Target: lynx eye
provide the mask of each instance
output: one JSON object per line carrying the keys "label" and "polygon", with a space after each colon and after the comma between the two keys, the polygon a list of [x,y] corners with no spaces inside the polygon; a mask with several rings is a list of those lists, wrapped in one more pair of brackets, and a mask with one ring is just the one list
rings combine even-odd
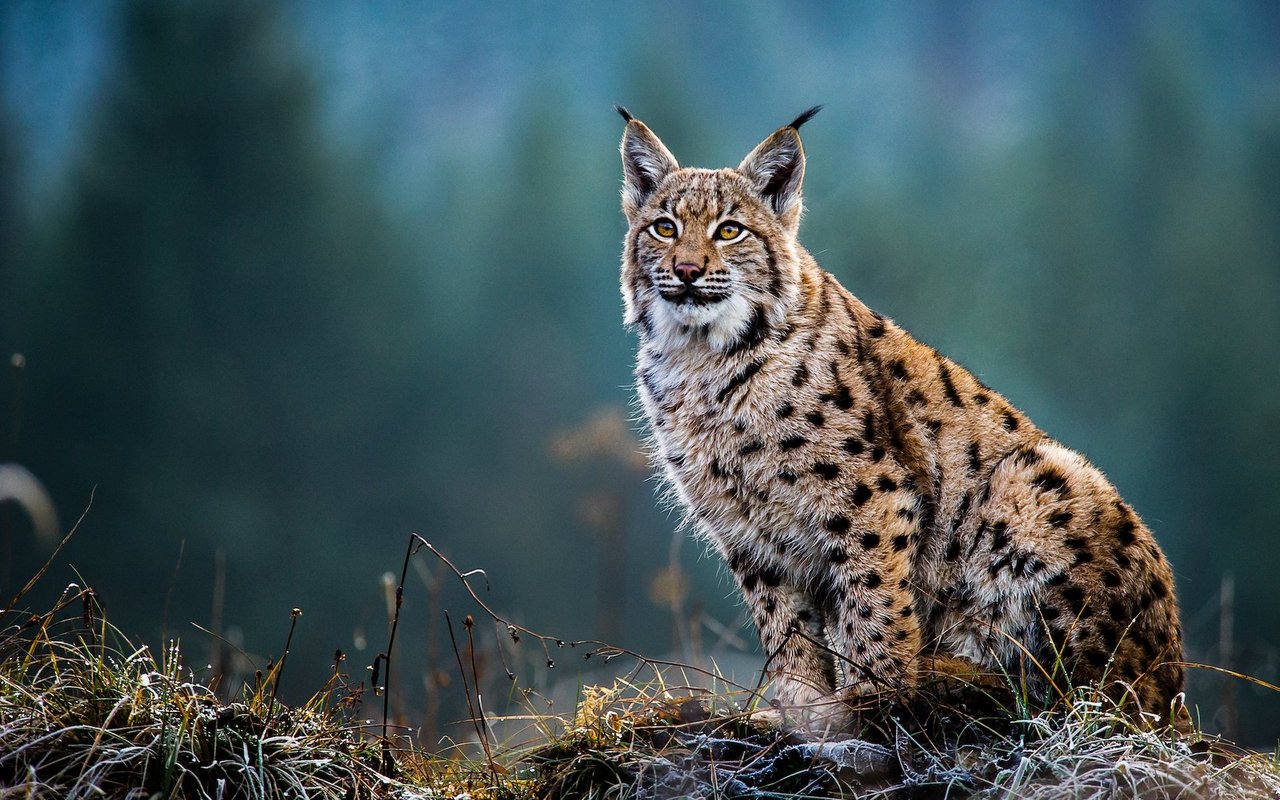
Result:
{"label": "lynx eye", "polygon": [[733,222],[725,222],[719,226],[714,237],[721,241],[730,241],[738,238],[743,232],[743,227],[737,223]]}
{"label": "lynx eye", "polygon": [[660,219],[652,224],[651,229],[658,237],[668,239],[672,238],[676,235],[677,229],[675,223],[667,219]]}

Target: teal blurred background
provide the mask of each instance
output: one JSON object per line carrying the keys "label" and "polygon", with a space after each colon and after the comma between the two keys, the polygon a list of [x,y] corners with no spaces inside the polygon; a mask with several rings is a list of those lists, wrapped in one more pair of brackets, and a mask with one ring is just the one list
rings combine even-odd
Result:
{"label": "teal blurred background", "polygon": [[[194,623],[215,627],[252,654],[279,656],[293,606],[304,608],[283,695],[317,688],[339,647],[357,675],[386,640],[383,572],[399,570],[408,532],[424,534],[465,568],[484,567],[493,587],[487,599],[525,624],[567,639],[599,637],[658,657],[732,634],[755,646],[718,564],[676,538],[626,432],[633,339],[623,330],[616,282],[621,236],[618,101],[649,123],[686,165],[734,165],[755,143],[810,104],[827,108],[808,128],[805,245],[853,292],[996,387],[1055,437],[1091,456],[1151,524],[1175,565],[1192,657],[1278,681],[1280,530],[1280,7],[1274,3],[744,3],[56,2],[9,0],[0,14],[0,354],[23,353],[27,366],[4,375],[0,460],[22,462],[48,486],[67,524],[94,506],[41,589],[52,596],[78,575],[96,588],[115,623],[152,642],[179,635],[195,662],[218,657]],[[452,702],[422,694],[451,671],[438,613],[472,611],[454,586],[427,591],[438,573],[423,561],[405,606],[404,712]],[[1206,726],[1274,746],[1280,718],[1277,694],[1198,673],[1192,688]],[[0,594],[7,598],[51,552],[11,506],[0,517]]]}

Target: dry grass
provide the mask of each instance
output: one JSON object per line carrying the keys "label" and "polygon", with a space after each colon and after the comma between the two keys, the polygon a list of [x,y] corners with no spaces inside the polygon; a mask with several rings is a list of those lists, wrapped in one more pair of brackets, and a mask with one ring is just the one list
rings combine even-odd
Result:
{"label": "dry grass", "polygon": [[1226,800],[1280,797],[1280,768],[1274,756],[1243,751],[1221,741],[1169,729],[1155,730],[1120,712],[1103,697],[1083,690],[1056,711],[1020,718],[1001,707],[1001,700],[982,689],[931,695],[906,704],[878,703],[863,712],[856,738],[812,744],[753,723],[750,715],[724,695],[680,696],[654,686],[587,690],[576,716],[558,739],[526,754],[523,761],[536,769],[531,791],[536,797],[634,798],[805,797],[916,798],[1219,798]]}
{"label": "dry grass", "polygon": [[344,679],[336,670],[332,681],[303,706],[289,709],[273,700],[282,665],[276,664],[234,702],[222,702],[211,687],[199,682],[183,664],[178,646],[173,643],[158,659],[147,647],[135,645],[97,615],[92,592],[72,586],[50,613],[20,619],[13,613],[4,614],[0,647],[0,789],[0,798],[81,798],[116,796],[203,798],[332,797],[371,797],[386,782],[377,772],[378,743],[362,736],[344,711]]}
{"label": "dry grass", "polygon": [[[289,708],[275,700],[285,660],[275,663],[228,697],[185,667],[176,643],[157,657],[103,620],[91,591],[71,586],[48,613],[0,612],[0,798],[376,798],[642,798],[797,797],[962,798],[1280,798],[1280,770],[1274,757],[1251,753],[1202,736],[1147,728],[1084,689],[1049,714],[1019,714],[1017,703],[988,689],[949,685],[905,703],[872,702],[862,711],[854,738],[813,744],[760,723],[751,712],[759,694],[718,685],[716,694],[667,683],[662,676],[687,674],[649,662],[654,677],[643,683],[584,688],[572,718],[532,715],[532,735],[521,742],[462,745],[448,755],[425,753],[359,718],[366,695],[364,682],[352,683],[339,659],[327,684],[302,706]],[[483,737],[490,728],[481,723],[471,729]]]}

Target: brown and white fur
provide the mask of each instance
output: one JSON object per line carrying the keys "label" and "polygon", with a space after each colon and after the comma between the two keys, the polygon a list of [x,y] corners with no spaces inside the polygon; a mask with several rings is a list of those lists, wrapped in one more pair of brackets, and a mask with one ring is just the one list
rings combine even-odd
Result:
{"label": "brown and white fur", "polygon": [[624,170],[623,209],[629,223],[620,278],[627,323],[638,330],[637,389],[652,432],[652,454],[693,526],[721,554],[737,581],[760,635],[779,703],[793,710],[882,690],[912,689],[929,660],[963,659],[1030,687],[1046,701],[1082,684],[1098,684],[1115,697],[1166,718],[1183,685],[1181,630],[1170,568],[1149,530],[1098,469],[1036,428],[1027,417],[965,370],[863,304],[824,271],[797,240],[805,159],[798,130],[817,108],[769,136],[735,169],[683,168],[649,128],[619,108],[627,123],[621,146]]}

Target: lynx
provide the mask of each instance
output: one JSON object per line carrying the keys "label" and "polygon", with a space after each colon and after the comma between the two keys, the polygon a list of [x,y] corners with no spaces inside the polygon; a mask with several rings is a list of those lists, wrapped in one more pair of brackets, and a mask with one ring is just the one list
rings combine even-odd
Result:
{"label": "lynx", "polygon": [[620,276],[626,323],[639,334],[636,388],[650,427],[652,456],[693,528],[720,553],[737,583],[761,638],[778,705],[802,720],[805,708],[845,708],[877,691],[912,691],[931,664],[969,663],[1028,688],[1047,702],[1080,685],[1096,685],[1131,708],[1168,717],[1183,685],[1181,632],[1170,567],[1149,530],[1097,468],[1038,429],[1003,397],[846,291],[798,242],[805,158],[798,131],[819,109],[811,109],[761,142],[735,169],[683,168],[650,129],[619,106],[626,125],[621,144],[624,178],[622,205],[628,225]]}

